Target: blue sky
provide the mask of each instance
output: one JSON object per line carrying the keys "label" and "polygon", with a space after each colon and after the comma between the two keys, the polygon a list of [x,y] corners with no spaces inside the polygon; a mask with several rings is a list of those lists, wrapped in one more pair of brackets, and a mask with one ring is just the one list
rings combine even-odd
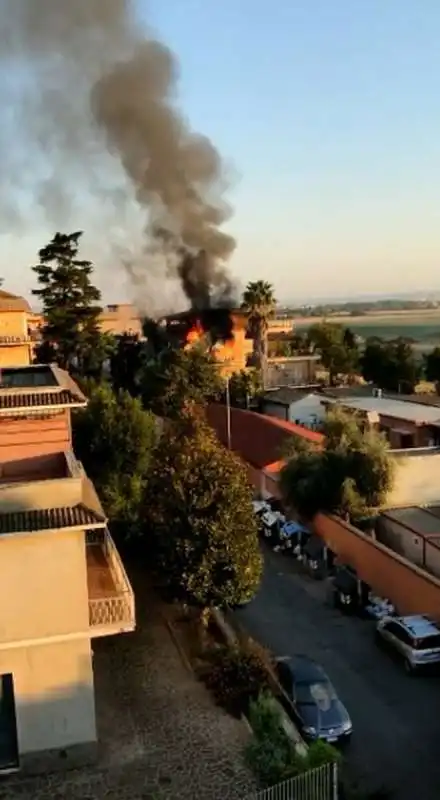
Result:
{"label": "blue sky", "polygon": [[[242,282],[262,277],[274,283],[280,300],[431,289],[440,290],[440,100],[440,2],[436,0],[267,0],[138,0],[140,18],[149,20],[165,42],[175,51],[181,64],[180,104],[195,128],[209,135],[234,169],[236,184],[229,196],[236,210],[230,227],[240,243],[230,266]],[[14,248],[14,267],[9,266],[10,241],[4,251],[3,275],[17,287],[17,272],[42,232],[39,227]]]}
{"label": "blue sky", "polygon": [[193,123],[207,132],[241,175],[233,196],[236,212],[232,228],[240,240],[233,269],[245,278],[263,276],[274,280],[280,295],[339,294],[440,288],[440,93],[440,3],[435,0],[250,0],[224,0],[217,4],[200,0],[156,0],[150,14],[161,33],[179,55],[182,69],[181,100]]}

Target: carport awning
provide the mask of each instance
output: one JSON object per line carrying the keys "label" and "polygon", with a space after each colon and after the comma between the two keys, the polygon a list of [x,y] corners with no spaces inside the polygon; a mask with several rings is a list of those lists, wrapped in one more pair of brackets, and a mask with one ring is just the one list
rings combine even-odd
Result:
{"label": "carport awning", "polygon": [[348,570],[344,568],[337,569],[334,579],[334,586],[339,590],[345,593],[349,594],[353,592],[357,591],[357,581],[355,576]]}
{"label": "carport awning", "polygon": [[310,559],[316,560],[322,557],[325,547],[323,540],[319,537],[315,536],[311,536],[304,548],[304,552]]}

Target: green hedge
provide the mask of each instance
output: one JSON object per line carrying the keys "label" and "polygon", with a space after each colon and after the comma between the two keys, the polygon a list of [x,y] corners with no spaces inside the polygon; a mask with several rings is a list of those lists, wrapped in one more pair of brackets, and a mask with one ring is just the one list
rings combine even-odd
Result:
{"label": "green hedge", "polygon": [[338,751],[333,747],[325,742],[317,740],[308,747],[307,755],[302,756],[297,753],[293,744],[282,727],[281,714],[274,704],[271,696],[263,693],[259,695],[258,699],[250,703],[249,720],[254,734],[246,749],[246,760],[264,787],[269,787],[293,777],[326,764],[338,762],[340,758]]}

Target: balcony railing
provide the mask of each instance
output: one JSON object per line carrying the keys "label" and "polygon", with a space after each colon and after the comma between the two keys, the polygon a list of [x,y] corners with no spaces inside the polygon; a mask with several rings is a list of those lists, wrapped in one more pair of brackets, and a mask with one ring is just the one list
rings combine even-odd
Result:
{"label": "balcony railing", "polygon": [[89,600],[89,622],[93,636],[103,636],[121,632],[132,631],[135,627],[135,608],[134,595],[130,583],[115,545],[107,530],[87,531],[86,542]]}

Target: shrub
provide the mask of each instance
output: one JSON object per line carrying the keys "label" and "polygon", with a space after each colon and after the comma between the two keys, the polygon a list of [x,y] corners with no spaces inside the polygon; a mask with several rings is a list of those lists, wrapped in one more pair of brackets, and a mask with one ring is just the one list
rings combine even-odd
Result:
{"label": "shrub", "polygon": [[247,746],[245,753],[247,763],[264,787],[269,787],[277,784],[291,776],[288,767],[291,762],[293,757],[291,752],[292,747],[285,733],[280,729],[281,735],[274,739],[269,738],[259,739],[253,737]]}
{"label": "shrub", "polygon": [[222,648],[214,652],[211,657],[211,665],[203,677],[207,686],[213,694],[217,703],[231,713],[238,716],[242,713],[248,713],[250,701],[255,700],[261,692],[269,689],[269,678],[266,666],[258,653],[246,648],[237,646],[233,648]]}
{"label": "shrub", "polygon": [[309,770],[318,768],[326,764],[337,763],[341,760],[341,756],[338,750],[330,744],[322,740],[316,740],[309,745],[306,757],[296,756],[296,767],[297,773],[304,772]]}
{"label": "shrub", "polygon": [[247,747],[245,753],[247,762],[264,786],[270,786],[280,782],[289,776],[288,767],[294,760],[294,748],[281,724],[281,713],[273,703],[272,695],[261,693],[256,701],[250,702],[249,719],[254,735]]}
{"label": "shrub", "polygon": [[325,764],[339,761],[340,756],[337,750],[325,742],[317,741],[311,744],[306,755],[302,756],[296,752],[295,746],[282,727],[281,713],[273,702],[273,698],[269,695],[261,694],[256,701],[251,702],[249,717],[254,736],[246,749],[246,758],[250,766],[264,786],[271,786]]}

